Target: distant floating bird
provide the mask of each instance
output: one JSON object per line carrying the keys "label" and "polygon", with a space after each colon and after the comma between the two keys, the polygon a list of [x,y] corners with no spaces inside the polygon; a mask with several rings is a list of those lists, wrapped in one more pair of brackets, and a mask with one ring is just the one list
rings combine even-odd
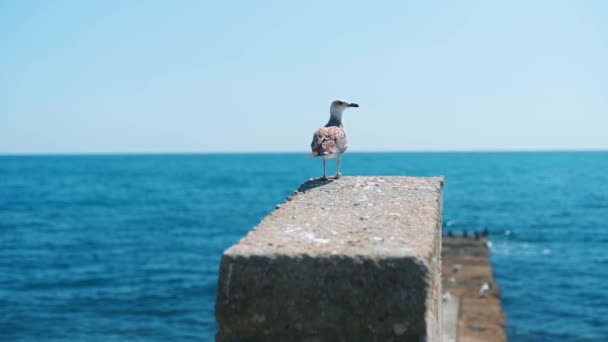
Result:
{"label": "distant floating bird", "polygon": [[311,142],[312,157],[323,157],[323,173],[322,180],[327,180],[326,171],[326,159],[334,158],[338,158],[337,163],[337,172],[333,179],[338,179],[341,177],[340,168],[340,160],[341,156],[347,149],[347,143],[346,132],[342,120],[343,111],[347,108],[352,107],[359,107],[357,103],[352,103],[342,100],[336,100],[331,103],[330,110],[330,118],[327,124],[314,132],[312,143]]}
{"label": "distant floating bird", "polygon": [[488,282],[483,282],[481,286],[479,291],[479,295],[482,296],[488,293],[490,289],[490,286]]}

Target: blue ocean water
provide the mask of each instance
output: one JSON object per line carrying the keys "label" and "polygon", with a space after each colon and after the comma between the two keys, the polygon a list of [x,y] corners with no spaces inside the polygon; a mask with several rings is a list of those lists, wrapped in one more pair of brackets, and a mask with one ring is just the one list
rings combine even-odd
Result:
{"label": "blue ocean water", "polygon": [[[30,156],[0,156],[0,340],[39,341],[139,341],[212,341],[216,329],[213,315],[218,267],[222,251],[235,242],[307,178],[320,175],[321,161],[301,154],[209,155]],[[608,152],[575,152],[571,153],[347,153],[343,158],[344,175],[445,175],[444,228],[457,231],[488,228],[494,246],[491,259],[508,318],[507,331],[511,341],[608,341]]]}

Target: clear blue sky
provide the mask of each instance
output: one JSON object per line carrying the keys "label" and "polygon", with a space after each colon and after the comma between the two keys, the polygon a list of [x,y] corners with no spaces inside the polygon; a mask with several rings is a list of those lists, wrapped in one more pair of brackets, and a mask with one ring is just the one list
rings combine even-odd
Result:
{"label": "clear blue sky", "polygon": [[313,131],[327,121],[330,100],[342,97],[362,105],[345,113],[351,150],[524,150],[547,149],[608,149],[608,1],[449,1],[339,2],[312,1],[298,3],[253,1],[0,1],[0,153],[279,151],[307,151]]}

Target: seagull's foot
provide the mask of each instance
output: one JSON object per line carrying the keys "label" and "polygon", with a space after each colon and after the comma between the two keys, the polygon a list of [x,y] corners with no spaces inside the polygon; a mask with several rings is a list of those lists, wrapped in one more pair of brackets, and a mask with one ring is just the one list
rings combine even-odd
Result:
{"label": "seagull's foot", "polygon": [[340,179],[342,175],[340,175],[342,174],[338,172],[337,174],[336,172],[336,175],[330,179],[336,179],[334,180]]}

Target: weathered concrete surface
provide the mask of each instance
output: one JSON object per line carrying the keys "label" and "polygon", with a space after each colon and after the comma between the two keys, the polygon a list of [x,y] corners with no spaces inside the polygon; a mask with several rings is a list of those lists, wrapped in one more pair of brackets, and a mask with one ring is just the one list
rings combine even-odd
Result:
{"label": "weathered concrete surface", "polygon": [[270,214],[242,240],[224,252],[221,263],[216,308],[216,318],[220,328],[216,339],[222,341],[273,341],[294,340],[317,341],[416,341],[420,340],[439,341],[441,334],[441,214],[443,178],[381,177],[345,177],[336,181],[308,181],[286,203]]}
{"label": "weathered concrete surface", "polygon": [[[505,316],[502,310],[499,287],[494,281],[491,266],[489,262],[489,251],[486,238],[477,240],[473,238],[451,237],[444,237],[442,253],[443,257],[443,289],[450,292],[452,296],[452,301],[457,301],[460,307],[458,312],[457,327],[451,326],[456,322],[448,322],[444,320],[444,328],[457,330],[458,334],[457,342],[503,342],[507,340],[504,328]],[[484,294],[480,294],[480,288],[485,281],[490,285],[490,290]]]}
{"label": "weathered concrete surface", "polygon": [[443,301],[442,317],[443,319],[442,324],[443,336],[441,340],[443,342],[454,342],[458,341],[458,331],[457,331],[460,306],[459,298],[455,297],[447,301]]}

